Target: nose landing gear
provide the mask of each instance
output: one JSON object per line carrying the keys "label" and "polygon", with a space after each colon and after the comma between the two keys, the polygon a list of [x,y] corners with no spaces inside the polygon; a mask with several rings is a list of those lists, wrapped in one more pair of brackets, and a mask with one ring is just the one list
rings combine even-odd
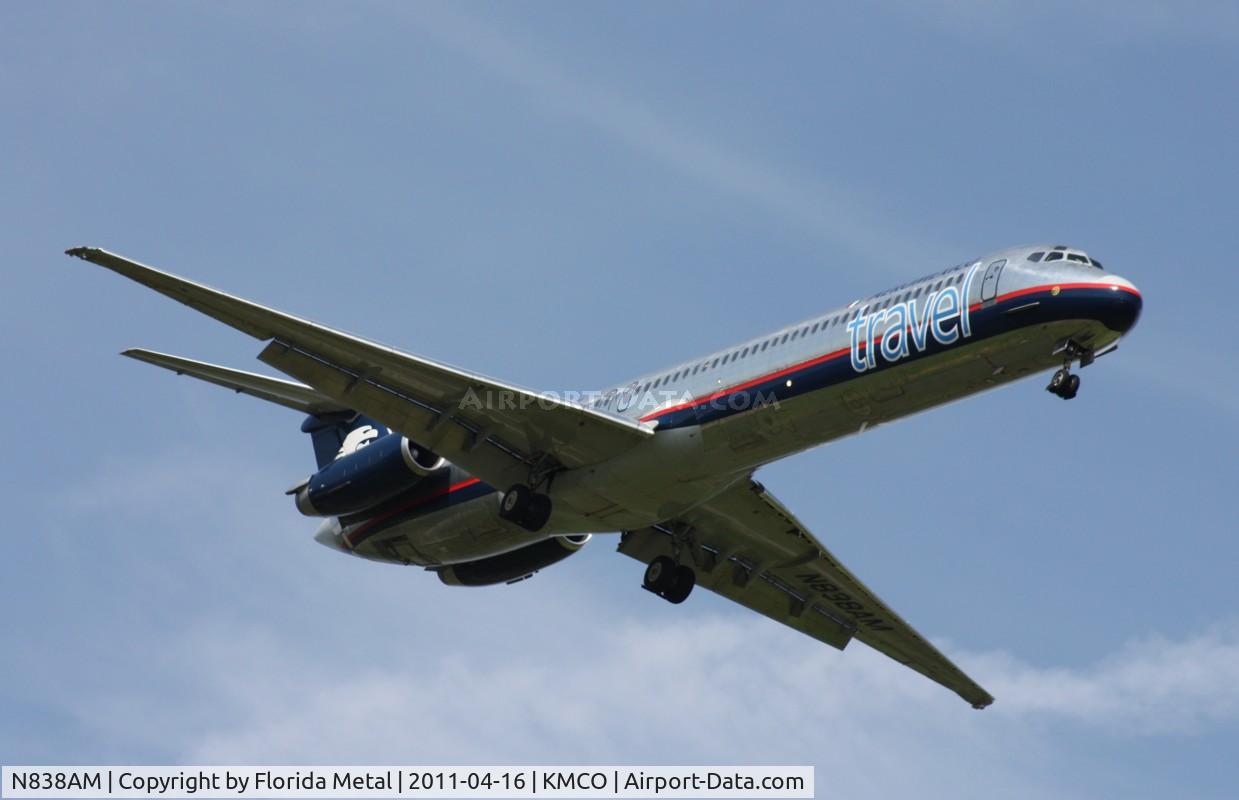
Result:
{"label": "nose landing gear", "polygon": [[643,587],[675,605],[685,601],[695,585],[695,571],[686,566],[678,565],[669,556],[659,556],[649,563],[645,571],[643,583]]}
{"label": "nose landing gear", "polygon": [[1056,371],[1045,390],[1063,399],[1072,399],[1078,394],[1080,383],[1080,377],[1070,372],[1072,362],[1078,358],[1081,368],[1088,366],[1094,361],[1096,356],[1094,350],[1071,340],[1067,340],[1054,351],[1055,354],[1062,354],[1064,359],[1062,368]]}
{"label": "nose landing gear", "polygon": [[1046,389],[1052,393],[1063,399],[1072,399],[1077,395],[1080,384],[1080,379],[1078,375],[1071,374],[1068,367],[1064,367],[1055,373]]}

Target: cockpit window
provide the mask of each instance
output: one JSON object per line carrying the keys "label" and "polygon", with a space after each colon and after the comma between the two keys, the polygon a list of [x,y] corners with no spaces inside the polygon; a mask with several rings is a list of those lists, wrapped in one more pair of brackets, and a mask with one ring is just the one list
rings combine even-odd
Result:
{"label": "cockpit window", "polygon": [[1040,261],[1044,255],[1044,251],[1040,251],[1033,253],[1028,257],[1028,261],[1036,263]]}
{"label": "cockpit window", "polygon": [[1069,253],[1066,257],[1070,260],[1082,263],[1088,264],[1089,262],[1087,257],[1083,255],[1075,253]]}
{"label": "cockpit window", "polygon": [[1063,259],[1064,255],[1061,251],[1056,251],[1048,254],[1045,258],[1046,262],[1061,260]]}
{"label": "cockpit window", "polygon": [[1093,266],[1099,269],[1104,269],[1101,263],[1095,259],[1089,258]]}

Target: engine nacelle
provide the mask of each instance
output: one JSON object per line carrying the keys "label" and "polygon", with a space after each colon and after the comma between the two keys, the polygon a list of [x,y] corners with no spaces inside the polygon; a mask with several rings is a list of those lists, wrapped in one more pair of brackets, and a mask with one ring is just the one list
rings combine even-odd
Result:
{"label": "engine nacelle", "polygon": [[580,550],[591,538],[591,534],[576,534],[565,536],[556,536],[495,556],[449,566],[438,571],[439,578],[444,584],[456,586],[482,586],[503,583],[511,583],[530,576],[537,571],[560,561]]}
{"label": "engine nacelle", "polygon": [[413,486],[417,481],[442,467],[445,462],[443,458],[397,434],[389,434],[334,460],[313,475],[296,493],[296,505],[299,511],[308,516],[334,516],[359,512],[371,508]]}

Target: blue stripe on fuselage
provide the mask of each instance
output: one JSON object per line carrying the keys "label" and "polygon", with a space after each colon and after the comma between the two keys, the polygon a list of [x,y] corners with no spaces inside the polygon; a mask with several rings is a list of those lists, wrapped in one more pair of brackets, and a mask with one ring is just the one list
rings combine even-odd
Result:
{"label": "blue stripe on fuselage", "polygon": [[[914,362],[966,344],[981,341],[1029,326],[1074,319],[1096,320],[1122,334],[1134,324],[1142,303],[1139,294],[1124,288],[1098,285],[1085,287],[1063,287],[1057,296],[1050,287],[1014,292],[989,305],[975,304],[969,310],[972,335],[965,341],[944,345],[929,336],[923,351],[913,347],[912,352],[896,361],[888,361],[878,355],[874,367],[862,372],[855,371],[847,348],[807,360],[802,365],[781,369],[769,377],[741,383],[742,388],[714,393],[710,398],[646,416],[642,420],[657,420],[660,429],[670,429],[712,422],[839,384],[886,369]],[[1036,303],[1015,315],[1006,312]]]}

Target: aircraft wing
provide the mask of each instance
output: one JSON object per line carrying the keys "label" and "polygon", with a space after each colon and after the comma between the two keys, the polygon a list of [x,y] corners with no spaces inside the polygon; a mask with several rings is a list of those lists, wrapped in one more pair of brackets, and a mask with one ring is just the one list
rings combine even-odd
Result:
{"label": "aircraft wing", "polygon": [[623,533],[619,551],[646,563],[661,555],[672,555],[679,542],[682,563],[695,564],[698,584],[841,650],[854,637],[953,691],[978,709],[989,705],[994,699],[878,598],[834,557],[790,512],[759,483],[745,479],[712,500],[667,524]]}
{"label": "aircraft wing", "polygon": [[321,414],[351,410],[307,386],[294,382],[142,349],[131,349],[123,351],[122,355],[192,377],[309,414]]}
{"label": "aircraft wing", "polygon": [[110,269],[258,339],[270,341],[258,358],[343,407],[361,412],[447,458],[492,485],[503,486],[526,479],[531,465],[572,468],[608,459],[654,435],[651,427],[426,359],[244,300],[97,248],[78,247],[66,253]]}

